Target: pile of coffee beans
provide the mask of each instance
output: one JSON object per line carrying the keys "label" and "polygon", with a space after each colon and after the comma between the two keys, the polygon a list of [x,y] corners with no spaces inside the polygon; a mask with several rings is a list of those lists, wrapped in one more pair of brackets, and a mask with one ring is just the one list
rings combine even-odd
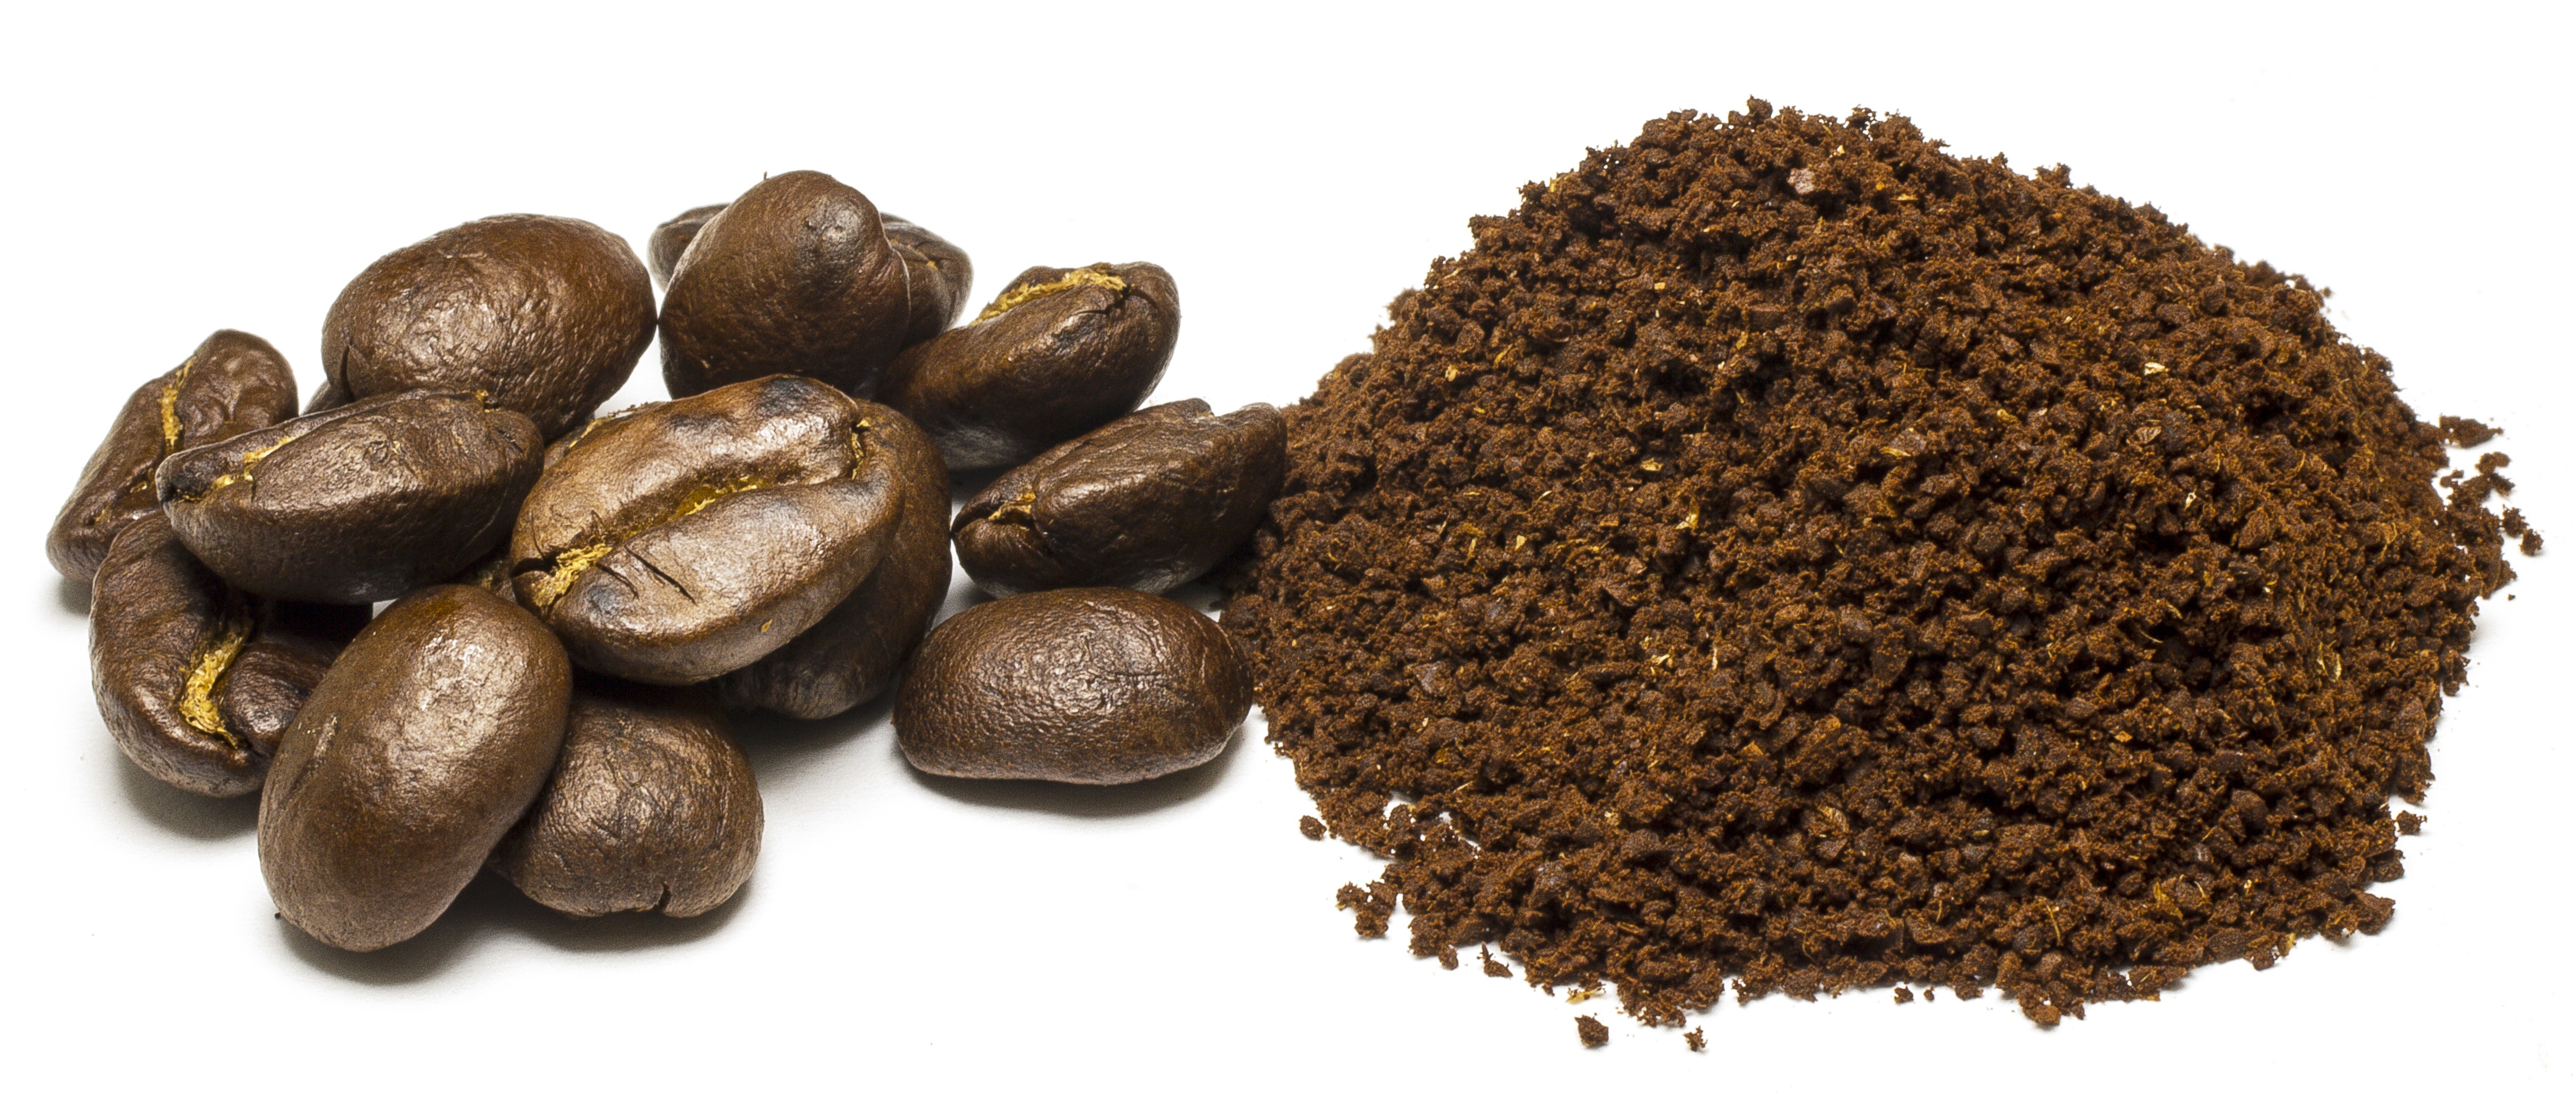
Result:
{"label": "pile of coffee beans", "polygon": [[2154,209],[1942,149],[1903,118],[1809,116],[1756,103],[1723,117],[1678,112],[1523,193],[1516,211],[1471,222],[1475,244],[1393,302],[1391,323],[1287,414],[1291,469],[1225,620],[1250,645],[1259,702],[1331,831],[1388,859],[1383,878],[1341,893],[1367,934],[1409,910],[1412,950],[1455,968],[1461,948],[1499,947],[1532,985],[1614,986],[1629,1013],[1669,1025],[1721,998],[1887,986],[2002,989],[2043,1024],[2102,1000],[2152,997],[2198,966],[2240,958],[2265,967],[2305,938],[2379,931],[2393,906],[2369,887],[2400,875],[2399,837],[2421,822],[2388,802],[2422,797],[2433,725],[2461,681],[2478,602],[2512,577],[2503,546],[2540,547],[2519,513],[2491,511],[2502,453],[2445,476],[2447,448],[2479,446],[2492,430],[2464,420],[2424,423],[2398,398],[2387,361],[2338,335],[2307,280],[2207,245]]}
{"label": "pile of coffee beans", "polygon": [[[729,204],[693,208],[653,232],[650,269],[620,237],[582,220],[515,214],[474,221],[383,256],[345,286],[323,327],[323,382],[299,414],[287,361],[259,337],[223,330],[129,398],[54,523],[47,552],[64,577],[91,585],[93,689],[110,734],[133,763],[173,786],[212,797],[259,793],[258,854],[280,916],[329,945],[371,951],[419,934],[486,866],[559,912],[700,914],[727,901],[750,876],[762,836],[762,800],[727,713],[831,717],[901,686],[898,738],[922,772],[1115,785],[1208,761],[1249,711],[1249,679],[1230,639],[1201,613],[1157,595],[1207,572],[1257,526],[1286,471],[1284,422],[1267,405],[1220,417],[1196,400],[1136,412],[1173,356],[1180,316],[1172,277],[1149,263],[1029,269],[962,328],[973,269],[964,251],[820,172],[769,177]],[[922,645],[951,584],[950,469],[1012,466],[954,523],[971,572],[1003,601],[973,608]],[[658,330],[670,400],[592,418],[629,376]]]}

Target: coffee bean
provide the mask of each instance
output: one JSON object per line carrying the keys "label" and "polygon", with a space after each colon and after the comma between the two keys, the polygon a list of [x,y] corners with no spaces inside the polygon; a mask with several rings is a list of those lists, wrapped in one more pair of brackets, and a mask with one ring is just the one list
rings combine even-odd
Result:
{"label": "coffee bean", "polygon": [[469,222],[383,256],[344,287],[325,320],[322,355],[328,380],[311,411],[380,395],[423,389],[482,392],[493,405],[526,414],[549,439],[576,427],[625,382],[654,334],[652,281],[624,239],[586,221],[535,215],[505,215]]}
{"label": "coffee bean", "polygon": [[180,366],[143,384],[130,397],[84,469],[49,532],[46,553],[65,578],[88,584],[118,531],[134,520],[160,511],[152,473],[169,454],[262,428],[295,416],[294,381],[285,360],[264,340],[241,331],[219,330],[207,338]]}
{"label": "coffee bean", "polygon": [[326,944],[355,951],[375,950],[415,935],[438,917],[535,799],[554,768],[564,733],[571,675],[563,650],[534,617],[478,588],[443,584],[406,596],[353,639],[315,689],[280,745],[258,815],[259,856],[272,898],[283,918]]}
{"label": "coffee bean", "polygon": [[712,204],[693,208],[658,226],[650,237],[648,245],[648,264],[655,281],[667,285],[685,250],[705,223],[728,205]]}
{"label": "coffee bean", "polygon": [[495,849],[490,866],[536,901],[566,914],[588,918],[620,911],[659,911],[674,918],[699,915],[727,901],[750,876],[761,839],[764,812],[750,766],[729,736],[722,715],[686,705],[659,689],[605,684],[575,692],[558,764],[548,785],[516,828]]}
{"label": "coffee bean", "polygon": [[973,322],[905,350],[886,373],[881,400],[922,424],[954,470],[1015,464],[1134,410],[1158,383],[1175,347],[1180,319],[1176,291],[1168,273],[1153,264],[1099,265],[1076,269],[1033,268],[1023,273]]}
{"label": "coffee bean", "polygon": [[1225,416],[1213,415],[1205,401],[1193,399],[1144,409],[1055,448],[993,482],[958,514],[953,533],[960,563],[985,591],[998,596],[1050,588],[1108,585],[1160,593],[1200,576],[1244,541],[1279,492],[1286,468],[1285,423],[1275,407],[1257,403]]}
{"label": "coffee bean", "polygon": [[877,378],[910,333],[911,302],[904,259],[886,235],[881,214],[864,195],[824,174],[801,170],[765,179],[706,222],[678,261],[664,300],[660,331],[664,378],[673,397],[684,397],[724,385],[780,373],[811,376],[862,399],[873,395]]}
{"label": "coffee bean", "polygon": [[414,392],[371,398],[172,455],[157,471],[158,493],[177,533],[197,557],[235,585],[263,595],[314,602],[366,602],[392,598],[463,570],[507,535],[516,507],[538,475],[541,443],[534,425],[517,412],[485,407],[471,396],[456,393]]}
{"label": "coffee bean", "polygon": [[521,512],[510,546],[519,596],[559,634],[576,662],[597,672],[652,684],[690,684],[744,667],[804,632],[866,580],[892,545],[905,494],[893,454],[876,443],[860,404],[817,380],[781,375],[731,385],[683,399],[649,405],[591,425],[537,481]]}
{"label": "coffee bean", "polygon": [[971,289],[973,272],[970,259],[963,250],[925,228],[888,213],[882,217],[886,235],[906,263],[910,290],[909,328],[905,341],[907,346],[931,339],[951,327],[966,305]]}
{"label": "coffee bean", "polygon": [[105,724],[125,755],[154,777],[188,791],[211,796],[236,796],[258,790],[286,728],[343,645],[368,622],[367,606],[309,605],[262,599],[230,587],[188,552],[158,512],[137,520],[119,533],[97,575],[91,597],[90,650],[94,693]]}
{"label": "coffee bean", "polygon": [[716,682],[725,707],[740,710],[758,709],[799,718],[819,718],[838,714],[883,693],[929,627],[945,599],[952,576],[947,542],[948,476],[935,447],[918,427],[888,407],[858,400],[866,441],[887,454],[903,497],[889,549],[873,573],[816,624],[779,649]]}
{"label": "coffee bean", "polygon": [[899,686],[893,718],[899,743],[913,767],[936,775],[1112,784],[1145,780],[1214,759],[1250,708],[1252,687],[1230,639],[1213,621],[1172,600],[1126,589],[1086,588],[1028,593],[973,607],[939,626],[924,643]]}

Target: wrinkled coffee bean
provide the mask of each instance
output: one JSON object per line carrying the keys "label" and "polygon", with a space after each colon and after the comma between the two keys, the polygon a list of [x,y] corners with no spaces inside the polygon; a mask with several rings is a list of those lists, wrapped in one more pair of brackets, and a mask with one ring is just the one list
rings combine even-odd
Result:
{"label": "wrinkled coffee bean", "polygon": [[1276,408],[1258,403],[1224,416],[1213,415],[1205,401],[1191,399],[1141,410],[1055,448],[992,483],[959,513],[953,530],[959,562],[982,589],[998,597],[1056,587],[1112,586],[1160,593],[1201,576],[1252,533],[1283,483],[1286,468],[1285,423]]}
{"label": "wrinkled coffee bean", "polygon": [[94,693],[105,724],[125,755],[152,776],[185,790],[207,796],[236,796],[258,790],[285,730],[344,644],[369,621],[368,606],[294,604],[251,596],[227,585],[184,549],[165,518],[157,514],[139,519],[119,533],[97,575],[91,599],[90,650]]}
{"label": "wrinkled coffee bean", "polygon": [[549,439],[576,427],[625,382],[653,336],[656,315],[651,279],[623,238],[582,220],[514,213],[465,223],[383,256],[345,286],[326,317],[322,346],[327,383],[314,408],[413,390],[481,392],[492,405],[526,414]]}
{"label": "wrinkled coffee bean", "polygon": [[356,636],[315,689],[281,743],[260,805],[257,850],[272,898],[283,918],[322,942],[353,951],[375,950],[418,934],[440,915],[538,795],[555,766],[565,727],[572,674],[562,648],[534,617],[480,589],[443,584],[406,596]]}
{"label": "wrinkled coffee bean", "polygon": [[494,851],[490,866],[532,899],[567,915],[594,917],[614,912],[656,910],[673,917],[697,916],[729,900],[751,875],[763,829],[763,809],[750,765],[731,739],[721,715],[652,694],[661,690],[619,686],[583,688],[573,696],[563,747],[551,780],[521,821]]}
{"label": "wrinkled coffee bean", "polygon": [[951,501],[947,473],[934,445],[912,422],[884,406],[858,400],[864,436],[887,455],[903,498],[890,546],[873,573],[815,625],[775,651],[716,682],[726,708],[757,709],[798,718],[822,718],[845,711],[884,692],[929,627],[945,599],[951,579],[946,514]]}
{"label": "wrinkled coffee bean", "polygon": [[85,584],[91,581],[117,532],[132,521],[161,510],[153,484],[153,472],[168,455],[271,425],[295,416],[294,380],[285,360],[266,341],[244,332],[225,330],[214,332],[178,367],[143,384],[131,396],[81,474],[48,534],[47,555],[62,576]]}
{"label": "wrinkled coffee bean", "polygon": [[1124,589],[1086,588],[1027,593],[970,608],[933,630],[902,679],[893,713],[897,738],[908,760],[921,771],[948,776],[1114,784],[1143,780],[1206,763],[1219,753],[1252,704],[1252,685],[1228,635],[1211,620],[1174,600]]}
{"label": "wrinkled coffee bean", "polygon": [[727,204],[711,204],[690,209],[657,227],[650,238],[648,245],[648,264],[655,281],[667,285],[681,257],[698,232],[709,219],[726,208]]}
{"label": "wrinkled coffee bean", "polygon": [[904,259],[887,237],[879,211],[864,195],[824,174],[802,170],[768,178],[704,223],[670,278],[661,316],[661,349],[665,382],[674,398],[775,373],[814,377],[856,398],[873,397],[876,380],[910,333],[910,294]]}
{"label": "wrinkled coffee bean", "polygon": [[1023,273],[973,322],[904,350],[886,373],[879,399],[920,423],[938,445],[952,470],[1014,465],[1134,410],[1158,383],[1175,347],[1180,319],[1176,291],[1168,272],[1148,263],[1102,264],[1079,269],[1033,268]]}
{"label": "wrinkled coffee bean", "polygon": [[521,511],[510,549],[519,596],[559,634],[576,662],[597,672],[652,684],[689,684],[744,667],[807,630],[870,576],[892,543],[905,496],[892,454],[874,442],[860,403],[813,379],[782,375],[730,385],[684,399],[649,405],[594,424],[538,480]]}
{"label": "wrinkled coffee bean", "polygon": [[416,392],[368,399],[172,455],[156,476],[159,495],[177,533],[197,557],[233,584],[262,595],[313,602],[350,603],[390,599],[458,573],[506,537],[519,502],[538,475],[542,444],[533,423],[517,412],[485,407],[470,395]]}
{"label": "wrinkled coffee bean", "polygon": [[906,264],[908,279],[909,328],[905,340],[906,346],[925,341],[952,327],[965,306],[971,289],[973,269],[966,252],[927,229],[888,213],[882,217],[886,235]]}

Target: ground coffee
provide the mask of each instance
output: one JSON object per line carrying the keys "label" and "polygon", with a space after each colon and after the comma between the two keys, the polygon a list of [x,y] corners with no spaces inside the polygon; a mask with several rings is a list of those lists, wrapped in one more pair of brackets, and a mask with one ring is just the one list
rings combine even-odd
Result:
{"label": "ground coffee", "polygon": [[1272,734],[1335,834],[1391,858],[1382,880],[1341,893],[1366,933],[1409,909],[1414,951],[1455,967],[1460,947],[1490,943],[1517,957],[1533,985],[1614,983],[1626,1011],[1670,1024],[1720,998],[1897,984],[2003,989],[2044,1025],[2097,1000],[2150,997],[2195,966],[2241,957],[2266,967],[2302,937],[2378,931],[2392,906],[2365,886],[2401,874],[2388,796],[2421,796],[2432,724],[2461,677],[2476,602],[2512,576],[2486,496],[2506,489],[2492,454],[2444,500],[2434,488],[2446,449],[2487,429],[2421,424],[2395,394],[2385,360],[2337,335],[2308,281],[2205,245],[2155,210],[2073,187],[2063,166],[2025,178],[1997,159],[1957,159],[1900,117],[1811,117],[1754,101],[1744,113],[1670,115],[1472,226],[1476,244],[1393,302],[1391,323],[1290,413],[1291,476],[1270,521],[1232,573],[1227,624],[1251,644]]}

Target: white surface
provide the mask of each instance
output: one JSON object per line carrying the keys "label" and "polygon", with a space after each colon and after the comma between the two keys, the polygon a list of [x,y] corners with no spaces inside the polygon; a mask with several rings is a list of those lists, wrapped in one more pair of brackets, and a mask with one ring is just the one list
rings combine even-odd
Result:
{"label": "white surface", "polygon": [[[2406,20],[2237,5],[2051,5],[1960,16],[1953,5],[1768,4],[1734,12],[1564,4],[1445,12],[1094,5],[871,16],[729,4],[557,14],[447,4],[241,16],[16,8],[0,41],[0,193],[11,221],[0,303],[13,395],[5,461],[22,495],[0,543],[10,620],[6,912],[0,912],[0,1086],[19,1102],[168,1095],[187,1102],[746,1098],[946,1100],[1559,1102],[1590,1089],[1643,1102],[2054,1099],[2129,1103],[2570,1100],[2576,1051],[2557,955],[2576,902],[2568,887],[2570,545],[2569,168],[2564,10],[2441,5]],[[368,958],[329,952],[271,918],[250,837],[253,804],[186,798],[131,770],[108,742],[86,689],[83,590],[62,586],[40,555],[42,529],[125,393],[223,326],[272,338],[312,387],[320,319],[338,287],[378,254],[469,218],[515,210],[585,217],[641,243],[658,221],[785,169],[822,168],[971,251],[982,301],[1023,266],[1147,258],[1177,274],[1188,323],[1159,398],[1289,402],[1366,337],[1388,299],[1466,241],[1465,221],[1672,108],[1733,109],[1750,93],[1817,112],[1900,110],[1964,153],[2006,152],[2022,170],[2067,161],[2079,182],[2159,206],[2206,237],[2333,286],[2338,325],[2389,356],[2416,410],[2501,419],[2522,505],[2559,543],[2481,620],[2470,685],[2441,722],[2425,836],[2411,840],[2393,926],[2343,947],[2312,940],[2267,974],[2237,964],[2200,972],[2159,1004],[2111,1005],[2045,1033],[1997,999],[1894,1006],[1883,990],[1810,1004],[1776,998],[1711,1015],[1704,1056],[1591,1002],[1582,1007],[1355,938],[1332,890],[1375,871],[1353,849],[1296,835],[1307,801],[1253,728],[1210,769],[1120,792],[956,785],[911,774],[875,707],[824,724],[744,727],[769,810],[758,875],[737,903],[704,920],[562,921],[487,879],[422,938]],[[1572,1014],[1606,1017],[1612,1046],[1576,1049]],[[618,402],[662,395],[652,353]]]}

